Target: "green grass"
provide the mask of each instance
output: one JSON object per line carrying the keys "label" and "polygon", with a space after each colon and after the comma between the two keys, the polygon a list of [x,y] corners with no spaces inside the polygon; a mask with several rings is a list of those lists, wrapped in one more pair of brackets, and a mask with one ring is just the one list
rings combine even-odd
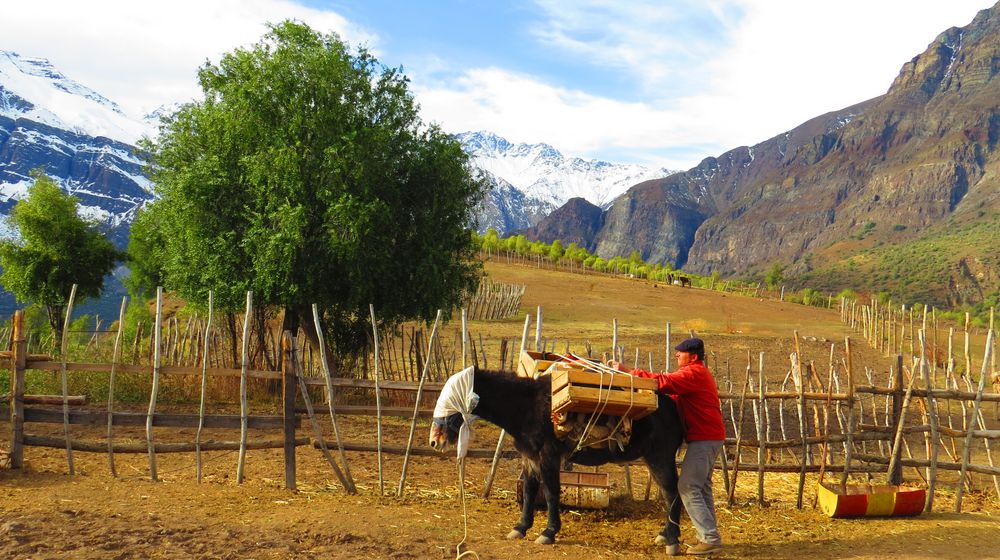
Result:
{"label": "green grass", "polygon": [[[975,259],[981,267],[994,271],[1000,270],[1000,214],[990,218],[967,224],[951,224],[946,227],[932,229],[917,237],[893,244],[886,244],[859,251],[797,277],[796,281],[819,290],[832,291],[848,288],[870,295],[885,292],[894,302],[923,303],[941,308],[948,307],[950,298],[949,283],[960,278],[959,262],[964,258]],[[988,275],[982,288],[987,299],[1000,288],[994,275]],[[969,307],[978,309],[977,302],[967,302]]]}

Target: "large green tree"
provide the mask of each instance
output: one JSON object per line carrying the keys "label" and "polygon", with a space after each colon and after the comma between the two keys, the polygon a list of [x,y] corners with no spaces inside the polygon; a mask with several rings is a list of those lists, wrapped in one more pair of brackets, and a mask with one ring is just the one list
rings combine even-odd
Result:
{"label": "large green tree", "polygon": [[481,273],[469,232],[473,210],[485,187],[470,175],[467,158],[458,143],[434,126],[423,123],[401,70],[384,67],[362,48],[355,54],[335,35],[319,33],[298,22],[276,24],[256,45],[224,55],[218,64],[206,64],[198,70],[205,101],[188,104],[162,125],[159,139],[145,144],[152,156],[152,176],[159,199],[139,219],[155,226],[163,249],[144,253],[156,261],[145,268],[146,278],[158,278],[189,301],[204,301],[212,289],[218,306],[238,310],[248,289],[254,291],[257,303],[283,308],[286,329],[312,325],[310,304],[318,303],[338,343],[352,343],[364,329],[369,302],[374,304],[380,320],[389,324],[412,318],[431,320],[438,308],[448,309],[460,303],[463,293],[474,289]]}
{"label": "large green tree", "polygon": [[0,241],[0,284],[15,295],[19,302],[29,302],[46,307],[49,322],[58,338],[62,330],[62,316],[73,284],[78,284],[76,302],[101,295],[104,279],[122,256],[109,240],[92,224],[81,218],[77,212],[78,202],[76,198],[62,191],[54,181],[40,172],[33,172],[34,181],[28,190],[28,196],[16,204],[10,214],[9,221],[17,233],[17,239]]}

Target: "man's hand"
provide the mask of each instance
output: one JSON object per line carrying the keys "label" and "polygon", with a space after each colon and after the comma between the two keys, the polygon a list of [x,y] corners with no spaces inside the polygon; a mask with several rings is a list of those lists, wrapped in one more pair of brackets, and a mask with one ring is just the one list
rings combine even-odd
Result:
{"label": "man's hand", "polygon": [[632,371],[632,368],[623,363],[616,360],[609,360],[607,364],[611,368],[627,373]]}

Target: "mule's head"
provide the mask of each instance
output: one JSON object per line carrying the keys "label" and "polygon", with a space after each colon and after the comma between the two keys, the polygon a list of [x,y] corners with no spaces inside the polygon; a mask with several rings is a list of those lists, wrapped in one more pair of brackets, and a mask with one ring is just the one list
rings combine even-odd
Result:
{"label": "mule's head", "polygon": [[461,413],[455,413],[445,417],[435,417],[432,422],[429,439],[429,444],[431,448],[444,453],[449,444],[454,445],[457,441],[460,429],[464,421]]}

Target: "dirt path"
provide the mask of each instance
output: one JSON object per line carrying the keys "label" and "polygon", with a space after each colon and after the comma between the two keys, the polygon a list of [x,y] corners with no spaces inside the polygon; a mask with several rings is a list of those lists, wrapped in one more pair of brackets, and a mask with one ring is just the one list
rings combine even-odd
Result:
{"label": "dirt path", "polygon": [[[249,451],[245,484],[235,485],[235,452],[207,453],[204,484],[195,483],[192,454],[159,455],[160,483],[150,482],[146,455],[116,455],[120,479],[110,477],[105,455],[75,453],[78,475],[68,477],[64,450],[28,448],[25,472],[0,471],[0,558],[22,559],[73,558],[213,558],[224,559],[346,558],[453,558],[464,529],[453,457],[415,457],[410,464],[406,498],[378,497],[378,466],[373,454],[349,453],[350,466],[361,492],[356,496],[344,495],[318,451],[298,448],[298,491],[283,490],[280,451]],[[939,494],[935,513],[907,519],[831,520],[811,508],[795,509],[795,476],[768,474],[767,491],[772,503],[765,509],[750,503],[757,486],[752,474],[740,482],[737,506],[719,508],[719,521],[726,548],[717,558],[884,558],[947,559],[1000,558],[1000,518],[995,504],[980,502],[974,493],[964,503],[969,513],[954,514],[951,496]],[[566,510],[558,543],[550,548],[532,544],[538,525],[525,541],[509,542],[503,538],[519,516],[513,489],[519,466],[516,460],[503,460],[491,500],[478,498],[489,461],[472,459],[467,468],[466,492],[469,517],[469,547],[483,558],[664,558],[664,548],[651,544],[663,521],[661,505],[625,497],[621,468],[612,468],[612,506],[606,511]],[[386,457],[383,467],[386,493],[394,495],[402,465],[399,457]],[[635,495],[640,498],[646,475],[634,468]],[[478,431],[480,442],[495,441],[496,433],[485,426]],[[681,532],[686,543],[695,539],[686,518]],[[721,478],[716,479],[717,504],[723,503]],[[360,420],[347,428],[355,431],[368,429]],[[387,437],[391,440],[404,434],[396,426]],[[191,436],[186,432],[176,431],[178,440]],[[8,424],[0,424],[4,436],[10,432]],[[96,432],[75,437],[97,437]],[[805,495],[811,505],[812,490]]]}

